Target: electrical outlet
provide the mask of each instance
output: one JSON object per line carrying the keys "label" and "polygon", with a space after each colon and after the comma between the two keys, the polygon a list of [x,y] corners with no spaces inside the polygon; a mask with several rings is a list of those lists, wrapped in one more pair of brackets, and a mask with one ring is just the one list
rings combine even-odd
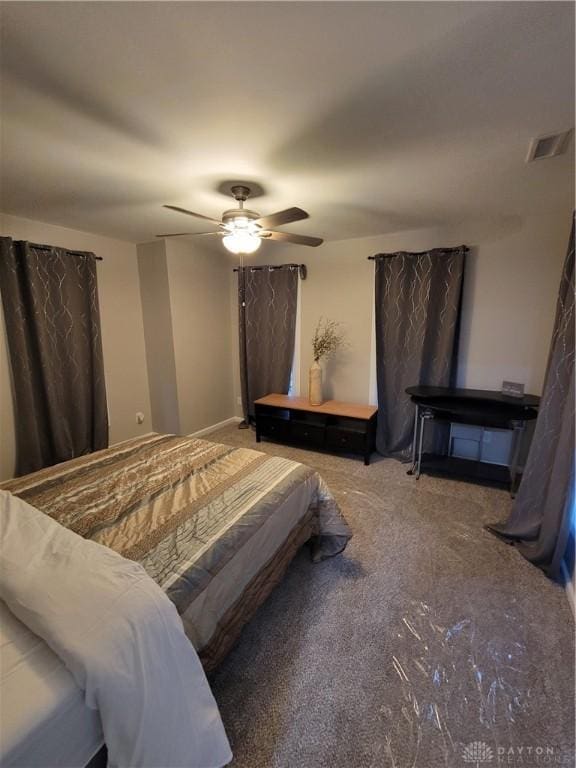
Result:
{"label": "electrical outlet", "polygon": [[136,423],[140,425],[144,423],[145,418],[145,414],[142,412],[137,412],[136,415]]}

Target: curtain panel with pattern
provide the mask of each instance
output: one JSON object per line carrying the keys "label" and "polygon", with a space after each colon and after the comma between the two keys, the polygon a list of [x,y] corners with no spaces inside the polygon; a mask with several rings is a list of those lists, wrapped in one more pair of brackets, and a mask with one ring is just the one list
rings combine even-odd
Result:
{"label": "curtain panel with pattern", "polygon": [[405,391],[407,387],[416,385],[451,386],[455,384],[458,338],[466,246],[456,248],[436,249],[420,253],[401,252],[375,255],[375,281],[376,353],[378,408],[377,449],[382,455],[403,460],[409,460],[413,431],[414,407]]}
{"label": "curtain panel with pattern", "polygon": [[524,557],[541,568],[552,578],[560,579],[562,560],[566,552],[574,506],[575,383],[574,378],[575,350],[575,249],[573,216],[569,245],[561,279],[554,326],[544,386],[536,425],[525,469],[511,515],[506,522],[487,526],[488,530],[515,544]]}
{"label": "curtain panel with pattern", "polygon": [[97,288],[95,254],[78,252],[1,237],[0,242],[0,287],[12,374],[17,458],[16,474],[21,475],[106,447],[108,443],[108,422]]}
{"label": "curtain panel with pattern", "polygon": [[294,354],[299,270],[298,265],[284,265],[280,267],[239,267],[238,272],[240,365],[242,402],[244,418],[247,422],[254,417],[254,400],[271,393],[288,394]]}

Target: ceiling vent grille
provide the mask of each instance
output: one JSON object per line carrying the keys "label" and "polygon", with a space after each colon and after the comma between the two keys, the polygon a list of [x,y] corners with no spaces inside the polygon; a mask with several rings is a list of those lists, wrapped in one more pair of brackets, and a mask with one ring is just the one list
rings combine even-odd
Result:
{"label": "ceiling vent grille", "polygon": [[561,154],[566,150],[571,132],[570,130],[561,133],[546,135],[532,139],[526,159],[526,163],[541,159],[545,159],[557,156]]}

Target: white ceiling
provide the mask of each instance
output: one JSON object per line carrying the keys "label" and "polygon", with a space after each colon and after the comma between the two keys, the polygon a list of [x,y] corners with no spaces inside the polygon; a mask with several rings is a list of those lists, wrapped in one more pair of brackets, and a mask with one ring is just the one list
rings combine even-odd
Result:
{"label": "white ceiling", "polygon": [[204,231],[203,223],[160,208],[168,202],[216,217],[231,204],[216,189],[225,180],[254,180],[265,192],[250,205],[264,214],[296,204],[310,211],[311,219],[285,228],[336,240],[430,226],[454,225],[469,220],[504,221],[564,208],[572,192],[573,141],[568,155],[527,165],[524,161],[531,137],[572,127],[574,116],[574,5],[569,2],[230,2],[155,2],[3,3],[1,209],[12,214],[134,241],[145,241],[162,231]]}

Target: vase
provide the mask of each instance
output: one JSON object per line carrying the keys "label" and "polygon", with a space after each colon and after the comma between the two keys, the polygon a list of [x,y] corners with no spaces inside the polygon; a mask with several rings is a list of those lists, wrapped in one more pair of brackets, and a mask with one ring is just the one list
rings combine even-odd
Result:
{"label": "vase", "polygon": [[322,369],[318,361],[314,361],[309,370],[309,405],[316,406],[322,405],[323,401],[322,390]]}

